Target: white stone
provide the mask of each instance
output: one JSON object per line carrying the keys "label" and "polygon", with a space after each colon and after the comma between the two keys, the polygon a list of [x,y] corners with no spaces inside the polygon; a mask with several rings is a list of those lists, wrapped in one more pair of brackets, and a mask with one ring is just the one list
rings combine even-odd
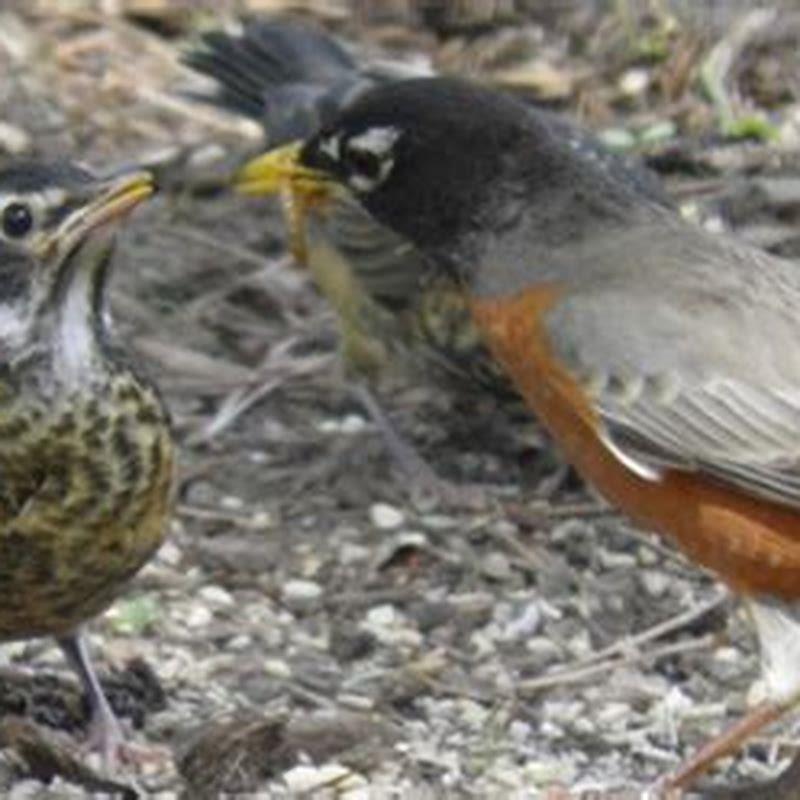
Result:
{"label": "white stone", "polygon": [[665,595],[671,584],[671,580],[670,576],[660,570],[655,569],[653,570],[643,570],[640,574],[640,579],[644,589],[650,597],[658,598]]}
{"label": "white stone", "polygon": [[268,658],[263,663],[263,667],[266,674],[274,678],[285,680],[292,678],[292,669],[288,663],[280,659]]}
{"label": "white stone", "polygon": [[621,77],[619,81],[620,90],[625,94],[629,96],[636,96],[642,94],[648,87],[650,83],[650,74],[646,69],[640,68],[630,68]]}
{"label": "white stone", "polygon": [[340,564],[347,565],[361,563],[368,561],[372,553],[371,549],[363,545],[346,542],[339,547],[338,557]]}
{"label": "white stone", "polygon": [[366,427],[366,423],[363,417],[355,414],[349,414],[341,421],[341,433],[352,435],[362,433]]}
{"label": "white stone", "polygon": [[534,602],[530,602],[515,610],[515,614],[502,629],[501,639],[509,642],[522,640],[532,636],[537,632],[541,624],[542,616],[538,603]]}
{"label": "white stone", "polygon": [[0,121],[0,148],[10,155],[17,156],[30,151],[32,142],[30,137],[27,132],[16,126],[4,121]]}
{"label": "white stone", "polygon": [[336,763],[331,763],[318,766],[299,765],[284,773],[283,777],[288,789],[293,795],[310,795],[325,788],[335,786],[339,793],[356,788],[363,784],[363,778],[357,775],[343,765]]}
{"label": "white stone", "polygon": [[398,620],[398,615],[394,606],[387,604],[383,604],[369,609],[366,616],[366,623],[371,626],[386,627],[397,624]]}
{"label": "white stone", "polygon": [[201,588],[198,592],[198,596],[204,601],[212,605],[220,607],[230,607],[234,605],[235,601],[233,597],[227,590],[220,586],[214,585],[209,585]]}
{"label": "white stone", "polygon": [[313,581],[301,579],[291,579],[284,584],[282,588],[282,593],[283,599],[287,606],[295,610],[305,610],[315,605],[324,592],[320,585]]}
{"label": "white stone", "polygon": [[404,522],[405,518],[403,513],[395,507],[384,503],[374,503],[370,509],[370,517],[372,522],[377,528],[385,530],[393,530],[399,528]]}
{"label": "white stone", "polygon": [[220,504],[224,509],[231,510],[241,510],[244,506],[244,501],[239,496],[227,495],[221,498]]}
{"label": "white stone", "polygon": [[183,620],[188,628],[200,628],[208,626],[211,622],[213,618],[212,612],[204,606],[199,604],[193,606]]}
{"label": "white stone", "polygon": [[511,740],[517,743],[529,743],[533,735],[533,729],[530,723],[517,719],[513,719],[509,725],[508,730],[508,735]]}

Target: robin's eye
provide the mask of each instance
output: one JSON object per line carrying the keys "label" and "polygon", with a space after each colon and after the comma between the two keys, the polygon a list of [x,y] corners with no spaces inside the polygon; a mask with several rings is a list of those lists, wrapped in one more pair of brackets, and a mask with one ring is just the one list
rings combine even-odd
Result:
{"label": "robin's eye", "polygon": [[344,166],[348,172],[371,181],[375,181],[379,179],[383,170],[383,159],[375,153],[365,149],[349,147],[344,150],[342,161]]}
{"label": "robin's eye", "polygon": [[367,193],[375,190],[382,185],[393,169],[396,155],[396,144],[401,135],[398,129],[391,127],[372,127],[342,142],[340,137],[331,139],[326,143],[328,156],[339,161],[342,169],[345,173],[347,182],[352,189],[361,193]]}
{"label": "robin's eye", "polygon": [[19,202],[12,202],[2,211],[2,228],[5,235],[10,238],[18,239],[27,235],[33,227],[34,218],[32,210],[27,204]]}

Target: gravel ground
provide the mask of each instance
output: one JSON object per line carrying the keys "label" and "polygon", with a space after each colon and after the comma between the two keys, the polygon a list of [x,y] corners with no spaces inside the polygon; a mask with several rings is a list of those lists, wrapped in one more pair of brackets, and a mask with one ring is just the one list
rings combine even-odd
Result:
{"label": "gravel ground", "polygon": [[[484,509],[450,507],[408,491],[350,388],[337,357],[334,319],[287,253],[276,206],[234,197],[220,189],[220,175],[259,145],[255,126],[193,105],[178,93],[194,84],[175,59],[198,26],[221,21],[209,10],[179,11],[179,3],[39,3],[0,10],[0,152],[74,155],[98,166],[142,160],[157,167],[168,190],[138,214],[125,235],[114,284],[119,329],[164,388],[182,447],[181,486],[169,541],[116,605],[91,630],[114,704],[152,756],[135,780],[108,783],[79,750],[86,715],[74,682],[52,642],[40,640],[5,646],[0,653],[0,792],[11,798],[130,796],[187,797],[440,798],[635,797],[759,696],[757,661],[747,620],[725,591],[662,541],[625,523],[564,470],[533,422],[414,384],[383,397],[392,419],[443,477],[489,487]],[[520,87],[626,144],[642,143],[686,212],[710,227],[732,227],[774,251],[796,255],[800,191],[797,148],[797,17],[787,10],[743,44],[731,34],[743,20],[732,5],[699,21],[633,5],[514,3],[486,3],[497,13],[464,25],[422,18],[399,24],[408,3],[361,4],[362,17],[340,14],[346,3],[315,4],[315,16],[374,51],[379,48]],[[720,141],[720,108],[697,88],[697,75],[721,42],[729,44],[736,65],[725,76],[736,109],[765,115],[778,137],[768,143]],[[787,766],[798,750],[800,723],[790,717],[712,775],[718,785],[768,780]]]}

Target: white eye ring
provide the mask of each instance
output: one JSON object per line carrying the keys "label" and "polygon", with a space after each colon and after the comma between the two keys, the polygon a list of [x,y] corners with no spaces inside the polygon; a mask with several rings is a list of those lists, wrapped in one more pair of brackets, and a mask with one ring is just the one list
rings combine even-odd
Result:
{"label": "white eye ring", "polygon": [[339,161],[340,157],[340,134],[336,134],[320,142],[319,150],[334,161]]}
{"label": "white eye ring", "polygon": [[[351,168],[348,182],[357,191],[368,192],[373,190],[383,183],[390,173],[395,163],[392,151],[401,134],[399,130],[393,127],[375,127],[347,140],[342,148],[337,141],[338,158]],[[364,168],[367,164],[371,165],[369,171]]]}

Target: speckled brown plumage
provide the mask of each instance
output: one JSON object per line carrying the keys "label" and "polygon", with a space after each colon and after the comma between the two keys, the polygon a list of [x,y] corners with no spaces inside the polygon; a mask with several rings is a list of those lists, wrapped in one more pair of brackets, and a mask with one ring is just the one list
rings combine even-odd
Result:
{"label": "speckled brown plumage", "polygon": [[109,767],[123,754],[121,732],[95,674],[81,633],[83,624],[106,609],[157,549],[164,537],[173,477],[173,447],[166,411],[154,387],[133,368],[113,341],[106,300],[106,286],[114,249],[114,227],[125,214],[153,191],[150,176],[141,172],[100,180],[75,165],[25,162],[0,170],[0,499],[0,641],[54,635],[82,682],[92,709],[92,743],[100,747]]}
{"label": "speckled brown plumage", "polygon": [[162,541],[172,474],[172,445],[163,408],[153,389],[129,371],[108,365],[88,387],[49,398],[34,390],[37,375],[49,372],[46,355],[26,364],[22,374],[0,376],[0,593],[5,598],[0,614],[0,638],[7,639],[37,635],[62,635],[106,609],[122,587],[143,565]]}

